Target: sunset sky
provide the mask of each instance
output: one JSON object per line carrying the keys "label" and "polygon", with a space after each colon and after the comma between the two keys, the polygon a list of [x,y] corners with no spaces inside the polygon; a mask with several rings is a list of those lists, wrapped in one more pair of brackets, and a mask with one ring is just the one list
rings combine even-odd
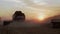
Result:
{"label": "sunset sky", "polygon": [[[48,17],[55,16],[56,15],[60,15],[60,0],[0,0],[0,16],[2,16],[8,19],[10,19],[12,15],[16,10],[19,11],[20,10],[24,13],[25,13],[27,19],[33,19],[37,18],[37,15],[39,17],[43,15],[47,18]],[[10,18],[7,18],[8,17]]]}

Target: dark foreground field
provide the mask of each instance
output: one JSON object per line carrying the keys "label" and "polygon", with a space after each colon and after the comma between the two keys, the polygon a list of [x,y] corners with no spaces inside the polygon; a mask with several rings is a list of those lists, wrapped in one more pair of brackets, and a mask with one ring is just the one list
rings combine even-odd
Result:
{"label": "dark foreground field", "polygon": [[41,26],[31,27],[10,27],[0,26],[0,34],[60,34],[60,29],[54,29],[50,27],[46,27],[49,25],[46,26],[45,25]]}

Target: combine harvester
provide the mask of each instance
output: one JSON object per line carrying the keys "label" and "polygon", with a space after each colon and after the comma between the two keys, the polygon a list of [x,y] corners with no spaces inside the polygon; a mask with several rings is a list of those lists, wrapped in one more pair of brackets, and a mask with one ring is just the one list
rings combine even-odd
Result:
{"label": "combine harvester", "polygon": [[21,21],[25,21],[25,14],[20,11],[16,11],[13,15],[12,19],[14,20],[10,21],[5,21],[3,22],[3,26],[5,26],[9,24],[15,22],[13,21],[18,21],[16,22]]}

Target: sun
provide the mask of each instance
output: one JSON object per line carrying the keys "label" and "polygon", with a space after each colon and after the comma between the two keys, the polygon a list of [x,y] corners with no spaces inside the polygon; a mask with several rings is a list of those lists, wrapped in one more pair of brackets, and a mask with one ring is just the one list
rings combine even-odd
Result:
{"label": "sun", "polygon": [[40,15],[39,13],[37,17],[39,21],[40,19],[41,21],[45,19],[46,17],[46,15],[42,13]]}
{"label": "sun", "polygon": [[44,20],[45,16],[43,15],[39,15],[41,16],[38,16],[39,21],[40,20]]}

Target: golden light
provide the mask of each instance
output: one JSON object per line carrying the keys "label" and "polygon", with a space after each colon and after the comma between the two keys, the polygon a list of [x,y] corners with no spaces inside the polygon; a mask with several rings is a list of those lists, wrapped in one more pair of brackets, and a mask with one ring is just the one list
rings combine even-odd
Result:
{"label": "golden light", "polygon": [[46,17],[47,16],[43,13],[39,13],[41,14],[38,14],[37,18],[39,19],[37,20],[41,20],[41,21],[45,19]]}

